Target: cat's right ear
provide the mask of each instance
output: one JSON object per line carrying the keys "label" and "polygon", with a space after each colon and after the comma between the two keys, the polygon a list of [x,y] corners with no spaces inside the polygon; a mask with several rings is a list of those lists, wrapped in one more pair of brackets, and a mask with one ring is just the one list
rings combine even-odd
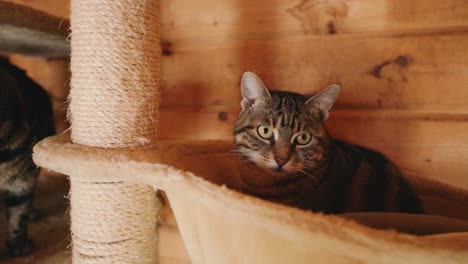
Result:
{"label": "cat's right ear", "polygon": [[242,97],[241,106],[243,110],[253,105],[258,102],[264,101],[272,97],[271,96],[267,89],[261,80],[257,75],[252,72],[247,71],[243,73],[241,83],[241,91]]}

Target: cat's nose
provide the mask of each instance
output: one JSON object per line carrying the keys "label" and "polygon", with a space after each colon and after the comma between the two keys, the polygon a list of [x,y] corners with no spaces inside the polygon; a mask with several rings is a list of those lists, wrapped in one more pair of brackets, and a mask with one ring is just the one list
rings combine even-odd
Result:
{"label": "cat's nose", "polygon": [[277,157],[275,157],[275,160],[279,167],[280,167],[284,166],[287,162],[289,160]]}

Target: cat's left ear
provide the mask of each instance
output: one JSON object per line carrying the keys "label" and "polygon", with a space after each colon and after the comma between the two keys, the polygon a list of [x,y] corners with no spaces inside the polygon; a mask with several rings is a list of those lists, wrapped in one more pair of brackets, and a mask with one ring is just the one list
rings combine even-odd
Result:
{"label": "cat's left ear", "polygon": [[321,114],[323,121],[327,120],[329,116],[329,112],[333,106],[338,96],[341,89],[341,87],[337,84],[335,84],[328,87],[306,101],[306,106],[310,107],[311,111],[313,111],[313,109],[319,109],[321,112]]}

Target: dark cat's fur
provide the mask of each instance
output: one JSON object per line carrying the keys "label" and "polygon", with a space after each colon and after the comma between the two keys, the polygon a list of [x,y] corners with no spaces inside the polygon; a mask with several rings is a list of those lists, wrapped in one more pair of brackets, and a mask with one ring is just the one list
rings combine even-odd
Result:
{"label": "dark cat's fur", "polygon": [[422,213],[422,207],[420,201],[400,172],[390,161],[381,154],[373,150],[332,139],[325,129],[325,122],[340,90],[338,85],[331,86],[310,99],[302,95],[290,92],[268,91],[258,77],[250,72],[246,72],[242,79],[242,110],[235,126],[234,132],[235,142],[243,158],[255,164],[258,169],[249,171],[247,175],[243,175],[243,191],[256,196],[301,208],[328,213],[375,211]]}
{"label": "dark cat's fur", "polygon": [[28,237],[27,227],[31,214],[31,204],[33,191],[39,170],[32,160],[32,148],[36,142],[45,137],[54,133],[51,104],[47,93],[26,75],[25,72],[12,65],[5,59],[0,58],[0,188],[4,193],[8,227],[7,249],[9,254],[13,256],[28,254],[33,248],[32,244]]}

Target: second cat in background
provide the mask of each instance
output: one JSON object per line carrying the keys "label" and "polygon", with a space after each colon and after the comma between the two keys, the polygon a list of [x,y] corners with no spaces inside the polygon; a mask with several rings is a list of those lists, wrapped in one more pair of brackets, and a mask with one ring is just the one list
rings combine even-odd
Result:
{"label": "second cat in background", "polygon": [[258,169],[250,169],[248,175],[242,175],[243,183],[243,191],[249,194],[288,205],[318,212],[331,213],[376,211],[422,213],[423,209],[420,201],[408,182],[394,164],[381,154],[373,150],[344,142],[331,138],[325,127],[325,123],[340,91],[340,86],[332,85],[310,98],[297,93],[280,91],[268,91],[258,76],[251,72],[245,72],[242,77],[241,86],[242,99],[241,103],[242,109],[234,128],[234,140],[242,159],[250,161],[240,166],[253,166]]}

